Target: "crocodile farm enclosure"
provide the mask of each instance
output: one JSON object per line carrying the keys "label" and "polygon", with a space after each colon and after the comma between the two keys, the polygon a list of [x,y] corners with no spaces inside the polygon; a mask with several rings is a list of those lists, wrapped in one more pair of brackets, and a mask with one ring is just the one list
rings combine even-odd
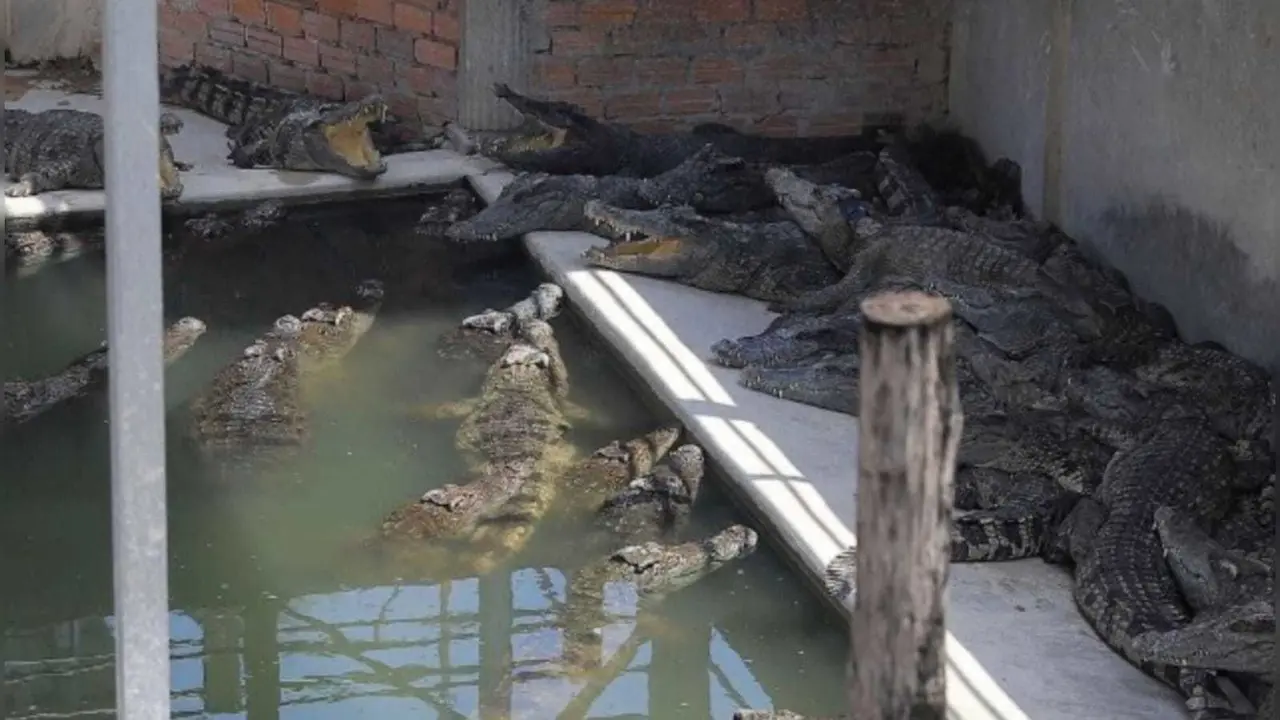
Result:
{"label": "crocodile farm enclosure", "polygon": [[[320,718],[846,718],[847,615],[855,600],[860,302],[880,290],[924,291],[947,298],[954,314],[955,368],[963,410],[951,523],[946,646],[948,715],[963,720],[1274,717],[1275,385],[1266,370],[1212,342],[1184,342],[1170,314],[1055,226],[1032,218],[1021,197],[1021,168],[949,129],[887,125],[845,135],[789,138],[754,135],[715,123],[665,133],[634,128],[500,82],[491,91],[524,121],[510,132],[421,127],[400,120],[378,96],[332,103],[185,65],[161,73],[159,188],[162,197],[172,710],[175,717]],[[60,85],[10,71],[5,121],[5,262],[0,297],[5,402],[0,420],[0,666],[0,718],[115,717],[112,576],[100,87]]]}

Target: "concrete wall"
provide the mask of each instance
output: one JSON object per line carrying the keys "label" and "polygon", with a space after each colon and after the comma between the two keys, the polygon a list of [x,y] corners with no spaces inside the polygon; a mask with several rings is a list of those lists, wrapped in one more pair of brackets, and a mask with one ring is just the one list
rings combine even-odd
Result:
{"label": "concrete wall", "polygon": [[952,41],[949,107],[960,128],[976,137],[991,157],[1005,155],[1021,163],[1029,206],[1099,253],[1129,277],[1136,292],[1168,306],[1188,341],[1212,339],[1269,366],[1280,361],[1280,97],[1280,2],[1159,2],[1103,0],[956,0]]}
{"label": "concrete wall", "polygon": [[100,0],[5,0],[0,6],[0,32],[4,33],[3,39],[17,63],[26,63],[58,58],[91,57],[96,63],[100,56],[100,31],[101,23]]}

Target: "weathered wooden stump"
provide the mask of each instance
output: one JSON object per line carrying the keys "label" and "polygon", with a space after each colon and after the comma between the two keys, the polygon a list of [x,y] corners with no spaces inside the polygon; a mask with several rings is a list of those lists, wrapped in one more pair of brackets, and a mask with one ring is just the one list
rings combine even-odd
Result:
{"label": "weathered wooden stump", "polygon": [[899,292],[870,297],[862,303],[864,326],[860,339],[861,360],[859,434],[859,472],[857,484],[857,542],[856,599],[851,619],[849,695],[853,717],[864,720],[942,720],[945,716],[945,588],[949,572],[949,536],[954,468],[962,421],[955,371],[952,313],[947,299],[919,292]]}

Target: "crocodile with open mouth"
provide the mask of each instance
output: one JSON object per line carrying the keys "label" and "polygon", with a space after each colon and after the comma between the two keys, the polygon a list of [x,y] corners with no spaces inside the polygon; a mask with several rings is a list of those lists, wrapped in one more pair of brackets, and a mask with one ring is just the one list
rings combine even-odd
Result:
{"label": "crocodile with open mouth", "polygon": [[378,148],[373,129],[394,126],[383,98],[375,94],[349,102],[334,102],[264,86],[254,82],[230,77],[213,68],[186,65],[164,71],[161,78],[161,99],[167,102],[190,109],[227,124],[230,143],[228,158],[234,166],[243,168],[266,167],[280,170],[328,172],[369,181],[385,173],[387,167],[381,153],[399,149],[384,140],[382,151]]}
{"label": "crocodile with open mouth", "polygon": [[[103,189],[105,185],[105,127],[103,117],[93,112],[60,108],[35,112],[17,109],[5,109],[4,161],[7,175],[13,182],[4,190],[7,197],[21,197],[65,189]],[[159,163],[158,168],[159,189],[161,200],[177,199],[183,191],[179,164],[175,160],[168,138],[180,132],[183,122],[173,113],[163,112],[158,120]]]}
{"label": "crocodile with open mouth", "polygon": [[[54,375],[36,380],[6,380],[3,385],[3,406],[0,410],[0,426],[21,424],[70,399],[84,395],[107,380],[108,350],[105,343],[101,347],[85,354]],[[206,324],[195,317],[183,317],[168,327],[162,341],[163,362],[166,366],[181,358],[206,331]]]}
{"label": "crocodile with open mouth", "polygon": [[652,177],[674,168],[709,143],[724,154],[754,162],[785,164],[819,163],[854,152],[879,150],[881,143],[872,136],[873,128],[861,135],[839,137],[783,138],[748,135],[721,124],[701,125],[686,133],[641,133],[621,125],[605,123],[590,117],[582,108],[566,102],[535,99],[518,93],[505,84],[496,84],[494,93],[523,115],[534,120],[558,139],[550,148],[535,150],[492,149],[493,157],[512,169],[564,175],[577,174],[604,176]]}
{"label": "crocodile with open mouth", "polygon": [[278,318],[271,329],[245,349],[241,357],[220,369],[209,386],[191,402],[191,434],[206,451],[238,450],[242,448],[285,451],[304,443],[310,434],[304,405],[311,382],[343,358],[371,327],[383,302],[382,282],[368,278],[354,287],[352,302],[340,305],[321,303],[303,312],[301,316],[287,315]]}
{"label": "crocodile with open mouth", "polygon": [[789,300],[831,284],[839,276],[818,247],[794,223],[740,224],[702,216],[689,207],[669,207],[650,210],[626,210],[591,201],[584,207],[587,218],[607,226],[620,239],[602,247],[589,248],[583,255],[588,265],[620,271],[670,279],[700,289],[774,301]]}
{"label": "crocodile with open mouth", "polygon": [[[380,533],[382,539],[416,541],[457,539],[472,532],[483,520],[499,513],[535,476],[556,477],[571,465],[572,453],[564,438],[569,425],[566,415],[568,375],[551,325],[535,318],[520,324],[516,339],[490,367],[478,398],[438,408],[438,416],[465,416],[456,434],[455,444],[470,466],[465,480],[427,491],[418,499],[393,510],[382,522]],[[430,554],[425,548],[407,547],[406,552],[422,557]]]}
{"label": "crocodile with open mouth", "polygon": [[[513,239],[534,231],[608,231],[584,216],[585,203],[592,200],[623,209],[649,209],[669,205],[688,205],[701,213],[740,215],[773,207],[775,203],[772,192],[764,183],[764,168],[739,158],[726,156],[709,143],[674,168],[649,179],[617,176],[527,174],[514,180],[492,204],[468,220],[454,224],[446,233],[450,239],[465,241]],[[870,175],[874,157],[867,153],[856,154],[819,165],[792,168],[799,176],[815,181],[860,184],[860,178]]]}
{"label": "crocodile with open mouth", "polygon": [[755,530],[742,525],[732,525],[709,536],[680,543],[647,542],[626,546],[609,552],[605,557],[578,570],[571,578],[559,623],[564,629],[563,674],[573,675],[588,671],[601,663],[602,636],[598,630],[608,623],[605,607],[615,604],[608,601],[623,592],[621,586],[629,587],[637,594],[642,611],[648,611],[669,594],[693,584],[725,565],[748,556],[755,551],[759,539]]}

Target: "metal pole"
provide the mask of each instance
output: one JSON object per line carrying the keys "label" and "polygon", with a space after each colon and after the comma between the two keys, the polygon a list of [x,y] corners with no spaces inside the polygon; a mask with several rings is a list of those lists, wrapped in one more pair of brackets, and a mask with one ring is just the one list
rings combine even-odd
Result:
{"label": "metal pole", "polygon": [[117,623],[116,648],[117,715],[124,720],[164,720],[170,717],[165,439],[161,339],[163,318],[160,255],[158,36],[156,0],[113,0],[103,3],[103,51],[105,118],[106,223],[114,596]]}

